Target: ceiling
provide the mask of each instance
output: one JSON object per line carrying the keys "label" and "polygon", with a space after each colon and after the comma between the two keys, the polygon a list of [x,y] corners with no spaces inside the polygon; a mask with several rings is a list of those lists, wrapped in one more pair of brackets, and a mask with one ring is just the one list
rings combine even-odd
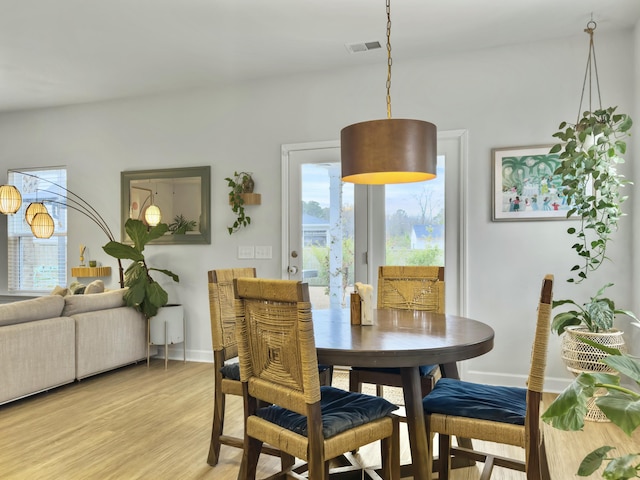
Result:
{"label": "ceiling", "polygon": [[[345,44],[374,41],[385,43],[386,14],[384,0],[0,0],[0,111],[7,111],[81,103],[268,77],[344,67],[385,61],[385,48],[357,54],[348,53]],[[460,51],[579,35],[593,14],[599,32],[633,28],[640,18],[640,0],[393,0],[391,7],[394,64],[405,58],[445,54]]]}

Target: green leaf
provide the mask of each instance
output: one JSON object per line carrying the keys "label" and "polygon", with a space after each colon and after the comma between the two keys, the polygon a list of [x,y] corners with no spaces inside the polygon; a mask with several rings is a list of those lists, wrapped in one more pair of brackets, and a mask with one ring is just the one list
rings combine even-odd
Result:
{"label": "green leaf", "polygon": [[596,398],[596,404],[609,419],[620,428],[629,436],[630,436],[640,424],[640,398],[635,398],[631,395],[626,393],[614,390],[610,390],[607,395]]}
{"label": "green leaf", "polygon": [[149,268],[149,270],[157,271],[162,273],[172,278],[175,282],[179,282],[179,276],[170,271],[165,269]]}
{"label": "green leaf", "polygon": [[137,250],[132,246],[113,241],[107,242],[107,244],[103,246],[103,250],[109,255],[115,258],[120,259],[129,259],[135,261],[140,261],[144,259],[144,256]]}
{"label": "green leaf", "polygon": [[582,461],[580,465],[578,470],[577,475],[582,476],[588,476],[592,474],[599,469],[603,461],[606,457],[608,452],[614,449],[614,447],[607,446],[603,446],[593,451],[586,456]]}
{"label": "green leaf", "polygon": [[621,355],[619,351],[618,354],[612,354],[602,359],[602,362],[634,380],[635,382],[640,383],[640,361],[627,355]]}
{"label": "green leaf", "polygon": [[541,416],[542,420],[556,428],[562,430],[569,430],[574,431],[583,429],[584,424],[584,418],[587,412],[587,399],[593,395],[594,390],[595,378],[590,374],[582,373],[554,400],[545,412]]}
{"label": "green leaf", "polygon": [[633,463],[637,463],[638,454],[628,454],[611,460],[603,472],[603,478],[606,480],[625,480],[638,477],[638,467]]}

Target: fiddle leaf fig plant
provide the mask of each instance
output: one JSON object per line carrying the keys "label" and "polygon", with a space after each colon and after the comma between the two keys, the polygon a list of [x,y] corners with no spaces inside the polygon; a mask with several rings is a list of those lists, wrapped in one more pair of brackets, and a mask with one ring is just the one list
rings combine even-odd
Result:
{"label": "fiddle leaf fig plant", "polygon": [[[572,431],[581,430],[584,426],[584,418],[587,411],[587,401],[595,396],[595,403],[609,419],[629,436],[640,426],[640,393],[620,384],[620,374],[624,374],[640,388],[640,361],[615,349],[584,339],[584,342],[609,354],[600,361],[619,373],[618,375],[607,373],[582,373],[555,399],[541,416],[542,420],[558,429]],[[577,474],[581,476],[590,476],[602,466],[603,462],[608,462],[602,474],[605,479],[625,480],[640,477],[640,452],[611,458],[609,454],[616,447],[605,445],[588,454],[580,464]],[[607,390],[605,395],[595,394],[598,389]]]}
{"label": "fiddle leaf fig plant", "polygon": [[148,320],[158,314],[158,308],[165,306],[168,301],[168,295],[166,291],[151,275],[152,271],[159,272],[172,278],[175,282],[179,282],[179,276],[168,270],[149,267],[144,256],[144,248],[151,241],[161,237],[170,229],[166,223],[160,223],[153,227],[149,228],[140,220],[129,218],[125,224],[125,231],[132,241],[133,245],[112,241],[103,246],[103,250],[108,254],[117,259],[128,259],[133,261],[125,271],[124,286],[129,288],[123,295],[126,305],[140,311]]}
{"label": "fiddle leaf fig plant", "polygon": [[225,178],[230,188],[229,197],[229,201],[233,211],[236,215],[236,219],[231,227],[227,227],[229,234],[231,234],[243,227],[247,227],[251,222],[251,218],[245,214],[244,201],[243,194],[253,192],[254,182],[250,173],[246,172],[234,172],[234,176]]}
{"label": "fiddle leaf fig plant", "polygon": [[580,259],[578,263],[572,267],[573,276],[567,281],[579,283],[586,279],[589,272],[596,270],[607,257],[607,244],[612,233],[617,230],[618,221],[622,215],[621,204],[628,198],[622,194],[621,188],[630,183],[617,169],[618,165],[625,162],[622,157],[626,152],[626,144],[625,140],[632,125],[632,120],[628,115],[615,113],[617,106],[593,111],[585,111],[575,126],[563,121],[559,126],[559,131],[553,135],[563,142],[552,147],[550,153],[559,153],[560,165],[553,173],[562,177],[563,193],[570,207],[567,218],[575,214],[579,219],[579,226],[568,228],[567,233],[576,237],[576,243],[571,246]]}

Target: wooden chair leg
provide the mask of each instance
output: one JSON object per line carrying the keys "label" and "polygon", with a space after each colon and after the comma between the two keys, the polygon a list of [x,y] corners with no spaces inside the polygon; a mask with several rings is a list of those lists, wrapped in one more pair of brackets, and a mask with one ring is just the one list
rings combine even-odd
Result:
{"label": "wooden chair leg", "polygon": [[451,437],[448,435],[439,434],[439,479],[449,479],[451,467]]}
{"label": "wooden chair leg", "polygon": [[400,480],[400,444],[399,421],[397,417],[394,417],[392,436],[381,440],[382,473],[385,480]]}
{"label": "wooden chair leg", "polygon": [[245,446],[241,464],[238,475],[238,480],[256,480],[257,465],[262,447],[262,442],[253,438],[249,438],[245,436]]}
{"label": "wooden chair leg", "polygon": [[225,394],[220,391],[215,391],[214,406],[211,439],[207,462],[210,466],[214,466],[218,463],[221,445],[220,438],[223,432],[225,405]]}

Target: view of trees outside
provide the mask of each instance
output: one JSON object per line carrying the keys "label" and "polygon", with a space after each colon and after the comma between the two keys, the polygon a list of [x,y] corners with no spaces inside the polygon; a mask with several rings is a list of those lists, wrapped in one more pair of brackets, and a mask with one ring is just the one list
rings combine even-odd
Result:
{"label": "view of trees outside", "polygon": [[[328,295],[330,275],[342,276],[342,304],[346,305],[348,299],[346,293],[353,287],[354,225],[353,185],[343,183],[342,206],[340,210],[340,224],[341,239],[330,234],[330,192],[329,179],[325,169],[309,163],[303,167],[302,211],[303,219],[303,279],[311,286],[324,287]],[[444,265],[444,224],[445,220],[444,171],[444,159],[439,157],[437,178],[427,182],[391,185],[385,185],[385,226],[386,234],[385,265]],[[329,272],[329,249],[338,241],[342,242],[342,267]],[[345,188],[349,190],[345,196]]]}

